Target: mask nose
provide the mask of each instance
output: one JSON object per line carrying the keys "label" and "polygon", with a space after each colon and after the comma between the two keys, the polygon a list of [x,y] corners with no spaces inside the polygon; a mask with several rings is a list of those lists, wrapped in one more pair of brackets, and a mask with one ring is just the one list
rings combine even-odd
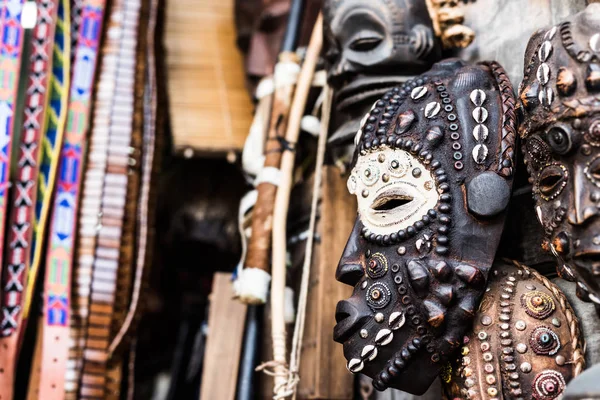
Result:
{"label": "mask nose", "polygon": [[360,237],[360,227],[358,223],[356,223],[354,228],[347,243],[336,270],[336,280],[343,283],[351,286],[355,286],[363,276],[365,271],[365,260],[364,249],[359,245]]}
{"label": "mask nose", "polygon": [[585,183],[587,182],[582,166],[577,165],[574,169],[573,186],[573,200],[572,209],[568,214],[568,222],[572,225],[581,225],[598,215],[599,211],[594,200],[595,196],[596,195],[588,190]]}
{"label": "mask nose", "polygon": [[349,62],[342,56],[332,67],[329,73],[329,80],[332,85],[338,87],[342,85],[347,78],[350,73],[351,69]]}

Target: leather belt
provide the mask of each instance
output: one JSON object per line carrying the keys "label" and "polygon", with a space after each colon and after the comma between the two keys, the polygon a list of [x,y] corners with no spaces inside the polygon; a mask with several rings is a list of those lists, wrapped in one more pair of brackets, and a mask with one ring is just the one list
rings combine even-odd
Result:
{"label": "leather belt", "polygon": [[[156,191],[161,159],[162,136],[159,128],[164,121],[157,116],[158,102],[158,96],[155,48],[156,44],[155,40],[158,8],[158,0],[150,0],[146,27],[141,27],[140,41],[144,42],[143,35],[145,31],[146,42],[141,45],[138,54],[137,68],[145,66],[147,70],[145,74],[138,70],[138,75],[136,91],[145,93],[143,104],[143,132],[141,164],[141,180],[139,190],[139,200],[137,206],[137,219],[135,269],[131,291],[131,299],[123,321],[109,348],[109,353],[117,352],[124,342],[125,338],[131,335],[136,328],[140,314],[140,298],[148,276],[148,267],[152,258],[152,246],[154,235],[154,218],[156,207]],[[133,391],[130,386],[129,390],[130,396]],[[140,26],[146,19],[142,18]],[[141,86],[146,77],[144,87]]]}
{"label": "leather belt", "polygon": [[[111,89],[116,82],[119,42],[118,38],[121,34],[120,20],[109,19],[102,48],[102,60],[99,68],[97,88],[97,93],[94,100],[94,115],[90,135],[87,159],[83,180],[82,196],[79,213],[78,230],[78,242],[76,253],[72,302],[72,313],[70,331],[71,339],[69,360],[67,374],[66,392],[69,397],[77,397],[81,375],[83,351],[85,344],[85,331],[89,314],[89,301],[95,250],[97,239],[98,229],[101,225],[101,208],[102,186],[105,179],[108,154],[108,144],[113,98]],[[118,10],[122,1],[112,5],[112,10]]]}
{"label": "leather belt", "polygon": [[[58,22],[56,23],[50,83],[44,130],[38,162],[39,162],[38,181],[36,182],[37,192],[35,209],[34,228],[31,245],[31,265],[27,280],[29,284],[25,286],[22,336],[25,332],[26,322],[30,316],[32,296],[40,265],[48,215],[55,181],[66,118],[69,93],[70,69],[70,43],[68,39],[70,26],[69,19],[69,0],[61,0],[57,2],[58,8]],[[33,319],[37,327],[37,332],[34,358],[30,372],[30,380],[28,394],[28,399],[34,399],[39,398],[39,380],[41,376],[41,366],[44,319],[36,314]]]}
{"label": "leather belt", "polygon": [[76,47],[68,110],[68,122],[64,142],[62,146],[58,179],[53,208],[48,247],[44,293],[44,321],[40,386],[40,397],[45,400],[60,399],[64,398],[65,374],[69,345],[70,292],[72,261],[74,252],[75,227],[82,173],[83,153],[91,103],[98,52],[102,29],[105,0],[87,0],[82,11],[82,19]]}
{"label": "leather belt", "polygon": [[[12,400],[13,394],[19,335],[17,329],[21,326],[22,294],[29,265],[29,243],[31,239],[31,214],[35,190],[36,148],[39,141],[43,116],[49,64],[48,50],[52,50],[52,34],[48,35],[47,43],[33,49],[33,58],[39,57],[39,64],[32,62],[27,66],[29,79],[24,115],[24,124],[19,153],[19,169],[14,194],[11,198],[13,209],[8,221],[4,221],[8,204],[8,187],[13,128],[23,44],[23,29],[20,21],[23,1],[1,1],[0,24],[3,28],[0,41],[0,68],[4,77],[8,77],[0,94],[0,265],[4,251],[4,237],[5,223],[10,226],[6,265],[3,269],[2,284],[2,313],[0,325],[0,345],[3,350],[0,354],[0,367],[4,371],[0,376],[0,398]],[[53,17],[38,18],[44,25],[41,29],[36,26],[32,40],[34,44],[43,29],[52,29]],[[27,174],[34,174],[33,180],[28,179]],[[49,4],[50,14],[55,5]]]}
{"label": "leather belt", "polygon": [[120,360],[113,360],[110,367],[108,350],[116,312],[124,312],[125,307],[116,301],[118,296],[128,299],[130,285],[128,276],[131,272],[136,194],[139,182],[135,171],[141,140],[140,121],[135,121],[135,92],[137,43],[141,4],[139,0],[129,0],[114,2],[110,20],[120,21],[120,34],[108,35],[106,46],[114,46],[118,49],[116,54],[117,66],[115,79],[102,96],[112,97],[106,152],[106,170],[101,191],[100,226],[98,230],[93,263],[89,307],[89,320],[85,327],[85,347],[83,353],[83,368],[79,398],[105,398],[110,393],[115,394],[115,386],[110,384],[107,373],[116,374]]}

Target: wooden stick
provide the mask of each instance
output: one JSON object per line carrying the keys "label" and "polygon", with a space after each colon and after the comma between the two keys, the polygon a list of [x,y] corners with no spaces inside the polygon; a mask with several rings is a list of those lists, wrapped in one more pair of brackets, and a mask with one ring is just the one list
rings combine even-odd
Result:
{"label": "wooden stick", "polygon": [[[275,398],[282,398],[291,395],[286,387],[288,377],[286,371],[286,338],[284,312],[284,294],[286,279],[286,225],[290,194],[293,182],[293,172],[296,152],[286,148],[281,157],[281,181],[275,197],[272,237],[272,264],[271,305],[272,323],[273,355],[275,363],[274,390]],[[322,17],[320,13],[313,30],[305,60],[302,66],[289,116],[285,139],[288,144],[294,144],[298,141],[301,120],[304,114],[308,94],[311,87],[314,73],[322,47]]]}

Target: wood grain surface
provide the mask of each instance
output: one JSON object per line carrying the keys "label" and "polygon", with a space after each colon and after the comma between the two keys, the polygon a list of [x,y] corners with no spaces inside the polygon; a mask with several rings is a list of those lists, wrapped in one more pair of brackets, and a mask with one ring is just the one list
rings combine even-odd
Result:
{"label": "wood grain surface", "polygon": [[243,340],[246,311],[247,306],[232,298],[231,274],[223,273],[215,273],[213,280],[212,291],[209,299],[210,303],[208,332],[204,362],[200,399],[234,400],[235,396],[240,357]]}
{"label": "wood grain surface", "polygon": [[171,123],[175,151],[182,151],[189,148],[199,152],[222,153],[233,150],[241,150],[249,129],[253,115],[253,105],[245,87],[243,59],[235,43],[234,0],[178,0],[167,2],[165,29],[165,39],[169,102]]}

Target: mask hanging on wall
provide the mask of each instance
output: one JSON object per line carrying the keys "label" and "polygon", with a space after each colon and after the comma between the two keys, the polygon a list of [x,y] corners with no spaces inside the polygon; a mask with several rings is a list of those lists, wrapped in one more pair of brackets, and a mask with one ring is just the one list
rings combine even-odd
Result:
{"label": "mask hanging on wall", "polygon": [[358,217],[336,272],[337,280],[355,287],[352,297],[337,304],[334,340],[343,344],[348,370],[372,376],[374,387],[380,390],[391,387],[417,394],[423,393],[439,373],[444,361],[458,349],[478,307],[500,238],[512,186],[514,142],[516,134],[513,90],[503,69],[495,62],[467,65],[460,60],[453,59],[435,64],[431,71],[385,94],[364,118],[355,139],[356,149],[347,188],[358,198]]}
{"label": "mask hanging on wall", "polygon": [[360,121],[372,104],[389,90],[401,84],[412,77],[428,70],[433,63],[441,59],[442,48],[440,40],[435,36],[433,22],[424,1],[404,0],[326,0],[324,4],[324,38],[325,56],[328,66],[328,81],[335,91],[332,125],[334,131],[330,136],[330,142],[335,145],[351,144],[353,136],[359,128]]}
{"label": "mask hanging on wall", "polygon": [[459,356],[443,368],[441,375],[450,398],[477,399],[488,399],[492,398],[550,400],[560,397],[570,380],[581,373],[585,366],[583,344],[577,318],[564,295],[557,286],[535,271],[516,263],[514,265],[499,261],[494,265],[486,291],[476,314],[472,330],[464,337]]}
{"label": "mask hanging on wall", "polygon": [[522,148],[533,188],[533,194],[536,204],[535,212],[545,231],[543,247],[558,258],[559,273],[563,278],[577,282],[579,298],[596,303],[596,311],[600,312],[600,191],[600,4],[595,3],[588,6],[584,11],[553,27],[539,31],[531,38],[526,52],[524,79],[520,87],[520,107],[524,117],[520,132],[524,142]]}

